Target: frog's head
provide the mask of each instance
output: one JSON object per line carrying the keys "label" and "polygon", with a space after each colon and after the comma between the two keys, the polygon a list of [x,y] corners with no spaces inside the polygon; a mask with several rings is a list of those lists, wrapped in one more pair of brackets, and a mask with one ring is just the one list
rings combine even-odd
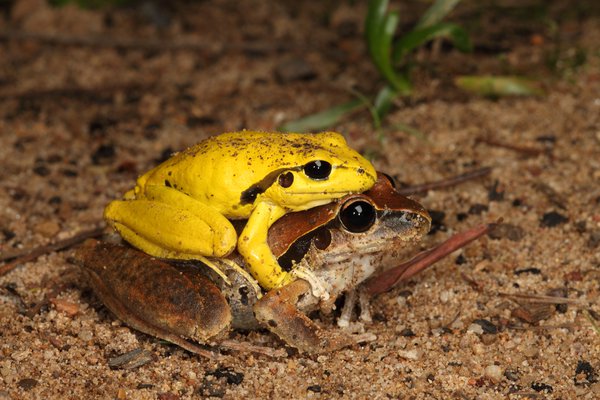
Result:
{"label": "frog's head", "polygon": [[330,288],[330,296],[334,298],[344,291],[355,287],[370,276],[400,260],[406,255],[404,251],[408,242],[417,240],[429,231],[431,219],[426,210],[417,202],[397,193],[388,177],[380,173],[377,182],[372,189],[364,193],[347,195],[336,202],[302,212],[288,214],[276,222],[269,230],[269,245],[283,267],[288,269],[298,265],[310,270]]}
{"label": "frog's head", "polygon": [[[347,194],[364,192],[374,185],[377,178],[376,172],[372,164],[357,152],[349,147],[341,134],[328,132],[312,135],[304,135],[302,143],[292,142],[290,151],[294,153],[294,165],[287,166],[277,171],[277,175],[272,184],[265,193],[270,200],[287,208],[292,211],[304,210],[330,202]],[[289,151],[282,148],[282,152]]]}

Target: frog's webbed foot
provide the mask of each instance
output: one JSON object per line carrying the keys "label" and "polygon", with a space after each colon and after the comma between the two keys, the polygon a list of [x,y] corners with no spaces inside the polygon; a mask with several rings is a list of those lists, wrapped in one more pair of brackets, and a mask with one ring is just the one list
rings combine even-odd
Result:
{"label": "frog's webbed foot", "polygon": [[371,334],[350,335],[338,330],[326,330],[321,328],[300,311],[296,306],[301,297],[310,294],[311,288],[310,284],[302,279],[299,279],[278,289],[271,290],[258,301],[254,307],[255,317],[262,323],[287,343],[303,351],[310,353],[320,353],[329,352],[358,343],[375,340],[375,336]]}

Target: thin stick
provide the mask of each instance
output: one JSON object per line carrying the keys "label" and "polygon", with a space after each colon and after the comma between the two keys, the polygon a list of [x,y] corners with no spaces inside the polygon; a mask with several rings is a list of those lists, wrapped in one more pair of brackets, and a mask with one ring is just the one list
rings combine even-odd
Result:
{"label": "thin stick", "polygon": [[497,294],[504,297],[510,297],[510,298],[526,300],[531,303],[556,304],[574,304],[585,305],[586,302],[577,299],[573,299],[562,297],[556,296],[536,295],[532,294],[512,293],[501,292]]}
{"label": "thin stick", "polygon": [[492,169],[491,167],[484,167],[479,169],[474,170],[449,178],[444,179],[437,181],[397,189],[397,192],[405,196],[419,193],[423,193],[431,190],[444,188],[454,186],[464,182],[488,175]]}
{"label": "thin stick", "polygon": [[14,269],[19,265],[34,260],[43,255],[56,251],[63,250],[86,240],[86,239],[100,236],[104,232],[104,227],[103,226],[80,232],[69,238],[57,241],[56,242],[29,249],[25,249],[17,254],[13,253],[0,256],[0,261],[4,261],[15,258],[14,260],[0,267],[0,276],[3,276]]}
{"label": "thin stick", "polygon": [[536,156],[543,153],[544,151],[543,149],[514,145],[515,144],[501,142],[494,139],[483,137],[477,138],[477,142],[483,143],[493,147],[498,147],[510,150],[524,154],[530,156]]}
{"label": "thin stick", "polygon": [[[222,44],[196,37],[191,37],[183,40],[179,39],[165,40],[149,38],[145,39],[131,38],[91,36],[86,37],[56,34],[48,34],[15,30],[0,31],[0,41],[36,41],[48,45],[112,48],[127,50],[168,51],[188,50],[202,53],[206,55],[216,55],[226,51],[270,52],[279,51],[283,45],[275,44],[265,41],[226,43]],[[291,44],[285,43],[288,49]]]}
{"label": "thin stick", "polygon": [[268,347],[264,346],[254,345],[250,343],[244,342],[239,342],[232,340],[224,340],[218,343],[216,347],[219,348],[228,349],[238,351],[244,353],[248,353],[248,352],[265,355],[269,357],[276,358],[283,358],[287,357],[287,352],[283,349],[275,349]]}
{"label": "thin stick", "polygon": [[493,224],[488,224],[473,228],[467,231],[454,235],[441,244],[430,250],[420,253],[412,259],[395,267],[385,271],[381,274],[367,281],[363,286],[366,293],[373,295],[379,294],[389,290],[398,283],[408,279],[417,273],[428,267],[458,249],[477,239],[488,232]]}

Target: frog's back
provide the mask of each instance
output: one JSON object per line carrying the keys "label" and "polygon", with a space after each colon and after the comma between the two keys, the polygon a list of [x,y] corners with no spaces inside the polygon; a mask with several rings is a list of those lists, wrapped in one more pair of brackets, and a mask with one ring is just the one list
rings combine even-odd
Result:
{"label": "frog's back", "polygon": [[240,211],[240,197],[243,192],[253,185],[277,174],[282,170],[298,167],[314,159],[334,159],[345,158],[347,149],[347,158],[352,158],[355,152],[347,147],[345,140],[339,133],[304,134],[292,133],[276,133],[243,131],[223,134],[209,138],[179,153],[147,173],[138,180],[138,187],[142,189],[146,185],[167,185],[183,192],[200,201],[210,204],[227,216],[242,217],[251,211],[248,207],[244,206],[245,211]]}

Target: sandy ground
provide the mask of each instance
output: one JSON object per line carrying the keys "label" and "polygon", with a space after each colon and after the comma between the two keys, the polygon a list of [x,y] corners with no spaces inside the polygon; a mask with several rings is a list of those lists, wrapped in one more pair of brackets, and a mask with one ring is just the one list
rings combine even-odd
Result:
{"label": "sandy ground", "polygon": [[[524,33],[521,41],[499,42],[505,56],[422,53],[424,69],[416,71],[416,96],[395,110],[386,123],[384,147],[378,144],[366,112],[336,127],[356,149],[375,155],[374,164],[407,185],[440,179],[486,165],[493,168],[491,176],[448,189],[432,191],[418,198],[428,209],[441,212],[439,229],[422,241],[422,249],[468,227],[503,218],[504,230],[465,248],[403,286],[372,301],[375,322],[363,328],[379,337],[375,342],[319,356],[291,355],[280,360],[249,353],[230,353],[221,361],[208,361],[124,326],[98,302],[78,269],[68,262],[70,251],[47,254],[0,277],[0,399],[103,398],[133,399],[224,398],[389,398],[444,399],[600,398],[600,305],[598,301],[600,263],[600,22],[593,14],[559,25],[562,50],[581,49],[588,57],[582,66],[552,74],[544,67],[544,56],[557,46],[537,24],[531,30],[547,40],[541,44]],[[50,9],[36,1],[21,1],[0,17],[0,31],[20,29],[39,35],[30,41],[2,36],[0,43],[0,238],[1,253],[46,244],[98,225],[104,205],[130,187],[137,175],[156,164],[163,155],[183,148],[213,134],[243,128],[272,130],[282,122],[351,98],[344,88],[357,83],[365,90],[376,87],[377,75],[366,58],[360,35],[362,5],[298,6],[277,3],[216,1],[169,7],[164,22],[152,7],[113,12]],[[524,73],[544,77],[546,96],[489,100],[466,95],[451,87],[451,77],[455,73]],[[149,357],[144,365],[129,369],[109,367],[109,359],[139,348]],[[280,349],[286,346],[267,332],[232,333],[231,338]],[[65,44],[65,37],[97,37],[117,38],[112,43]],[[551,304],[535,304],[514,295],[552,295]],[[492,25],[476,35],[476,43],[486,43],[497,34]],[[423,131],[424,139],[393,128],[399,122]],[[164,49],[157,39],[196,46]],[[334,322],[324,319],[319,323],[334,328]],[[31,313],[29,308],[41,302],[42,308]]]}

